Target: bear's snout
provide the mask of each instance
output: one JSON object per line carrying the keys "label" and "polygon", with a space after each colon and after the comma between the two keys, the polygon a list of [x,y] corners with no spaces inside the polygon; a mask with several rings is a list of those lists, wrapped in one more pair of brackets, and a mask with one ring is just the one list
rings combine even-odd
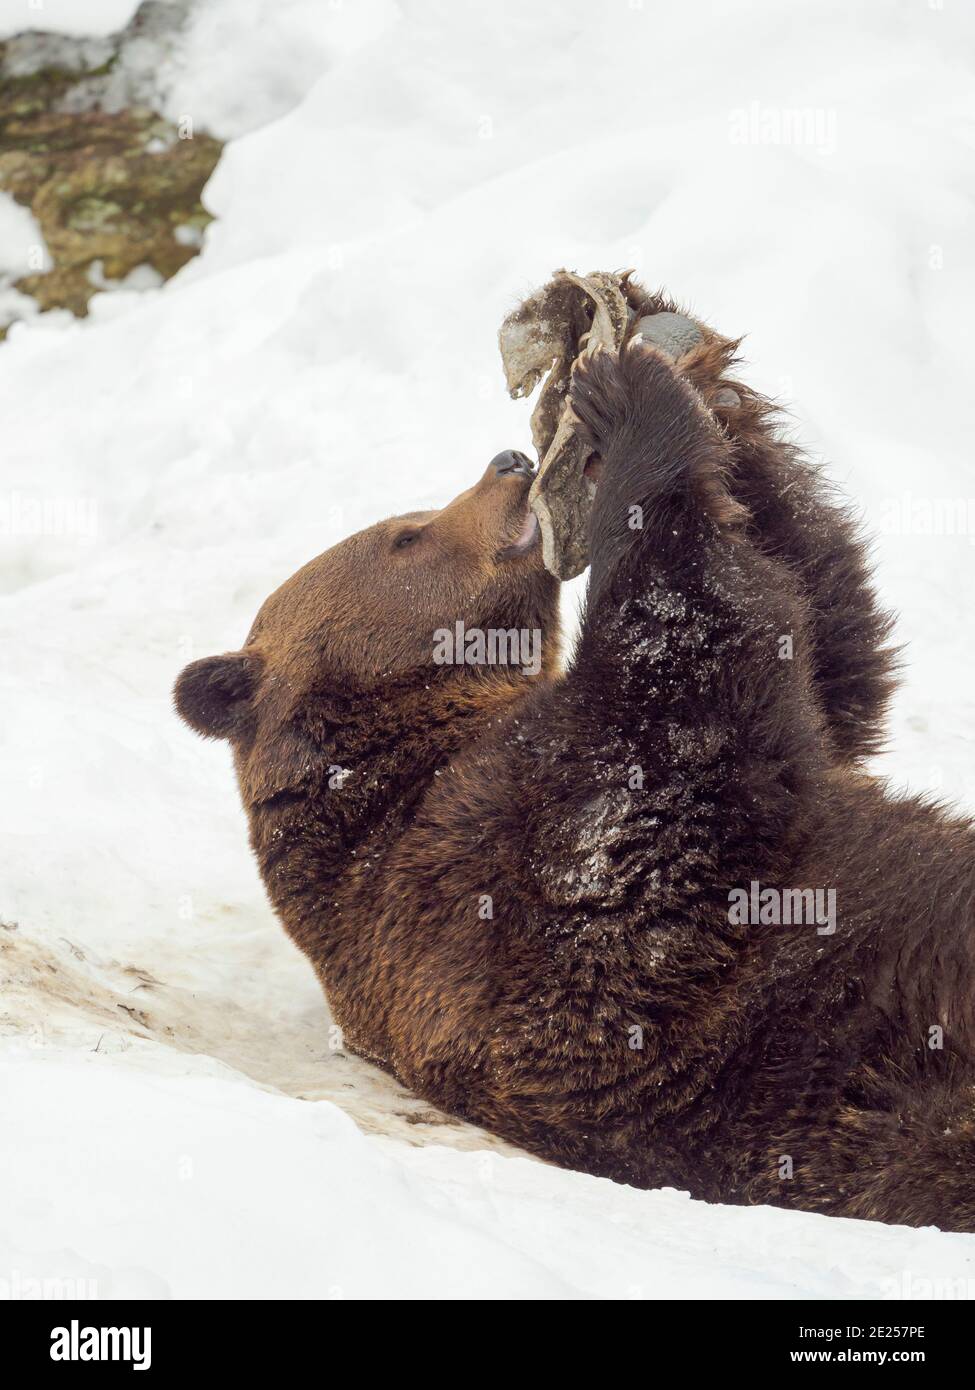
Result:
{"label": "bear's snout", "polygon": [[533,477],[536,471],[535,466],[526,455],[516,450],[506,450],[496,455],[489,464],[489,469],[493,469],[496,475],[505,475],[509,474],[522,476]]}

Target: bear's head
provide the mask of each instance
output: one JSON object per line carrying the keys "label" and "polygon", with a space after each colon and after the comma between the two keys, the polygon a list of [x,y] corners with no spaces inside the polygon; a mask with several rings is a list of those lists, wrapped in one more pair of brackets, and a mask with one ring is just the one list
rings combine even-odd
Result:
{"label": "bear's head", "polygon": [[528,630],[540,634],[542,671],[551,672],[557,660],[558,582],[543,568],[537,523],[527,504],[534,468],[523,455],[510,451],[497,456],[477,483],[439,511],[413,513],[382,521],[344,540],[303,567],[265,601],[242,650],[195,661],[180,674],[174,691],[177,711],[189,725],[204,736],[228,738],[238,751],[257,742],[268,748],[279,745],[275,733],[328,693],[380,700],[392,685],[435,683],[448,675],[458,680],[477,672],[461,662],[449,674],[435,664],[436,633],[463,624],[465,630]]}

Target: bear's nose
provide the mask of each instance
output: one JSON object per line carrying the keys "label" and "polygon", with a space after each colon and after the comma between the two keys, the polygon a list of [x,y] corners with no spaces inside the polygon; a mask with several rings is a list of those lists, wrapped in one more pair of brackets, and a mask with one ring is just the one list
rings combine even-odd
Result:
{"label": "bear's nose", "polygon": [[499,475],[514,474],[516,475],[531,476],[535,473],[534,465],[523,453],[513,450],[507,450],[495,456],[488,465]]}

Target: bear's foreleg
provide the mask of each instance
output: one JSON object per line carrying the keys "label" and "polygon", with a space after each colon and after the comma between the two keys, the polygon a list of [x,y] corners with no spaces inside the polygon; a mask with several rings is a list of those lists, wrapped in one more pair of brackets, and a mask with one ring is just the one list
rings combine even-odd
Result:
{"label": "bear's foreleg", "polygon": [[[598,481],[590,528],[591,578],[577,654],[559,693],[552,727],[578,770],[572,793],[587,796],[614,783],[629,794],[635,838],[619,831],[620,852],[642,876],[652,872],[654,856],[672,846],[675,862],[697,863],[712,886],[752,878],[788,865],[796,838],[811,831],[827,752],[823,718],[811,675],[808,607],[795,575],[760,551],[747,537],[748,516],[727,487],[732,447],[694,388],[656,351],[635,339],[618,354],[600,350],[579,362],[570,395],[578,430],[592,452],[589,472]],[[666,815],[666,835],[636,831],[641,818],[656,824]]]}

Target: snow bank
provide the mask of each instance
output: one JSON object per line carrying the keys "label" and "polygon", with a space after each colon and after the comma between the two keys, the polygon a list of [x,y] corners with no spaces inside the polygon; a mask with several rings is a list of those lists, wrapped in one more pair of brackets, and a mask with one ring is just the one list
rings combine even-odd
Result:
{"label": "snow bank", "polygon": [[[4,1106],[31,1113],[31,1187],[37,1195],[13,1242],[0,1235],[0,1268],[22,1284],[58,1273],[71,1290],[88,1297],[377,1298],[676,1298],[900,1297],[928,1288],[975,1287],[971,1238],[761,1209],[713,1209],[670,1190],[648,1193],[519,1158],[369,1141],[336,1104],[295,1102],[227,1076],[180,1076],[126,1057],[107,1067],[94,1057],[53,1059],[10,1056],[5,1070]],[[6,1186],[22,1187],[21,1164],[0,1169]],[[66,1114],[77,1117],[69,1161],[64,1154]]]}
{"label": "snow bank", "polygon": [[[505,397],[494,332],[514,300],[562,263],[587,269],[633,265],[730,333],[747,332],[751,380],[791,400],[799,431],[864,505],[878,539],[882,584],[910,647],[886,765],[894,779],[975,804],[975,756],[966,635],[975,525],[950,527],[970,504],[968,393],[973,267],[968,127],[975,17],[962,10],[819,3],[660,7],[621,3],[363,4],[215,0],[201,5],[158,76],[161,108],[233,137],[204,196],[216,215],[202,255],[163,288],[97,295],[83,324],[57,313],[15,327],[0,352],[4,487],[0,500],[0,743],[3,755],[0,1052],[0,1275],[94,1280],[100,1293],[203,1295],[860,1296],[931,1291],[924,1279],[974,1277],[975,1240],[764,1210],[720,1209],[549,1169],[420,1104],[378,1073],[337,1050],[315,982],[272,919],[248,853],[226,748],[198,742],[170,714],[169,687],[187,659],[239,645],[263,597],[310,556],[379,515],[446,501],[502,447],[528,447],[528,408]],[[43,22],[101,33],[124,23],[132,6],[46,0]]]}

